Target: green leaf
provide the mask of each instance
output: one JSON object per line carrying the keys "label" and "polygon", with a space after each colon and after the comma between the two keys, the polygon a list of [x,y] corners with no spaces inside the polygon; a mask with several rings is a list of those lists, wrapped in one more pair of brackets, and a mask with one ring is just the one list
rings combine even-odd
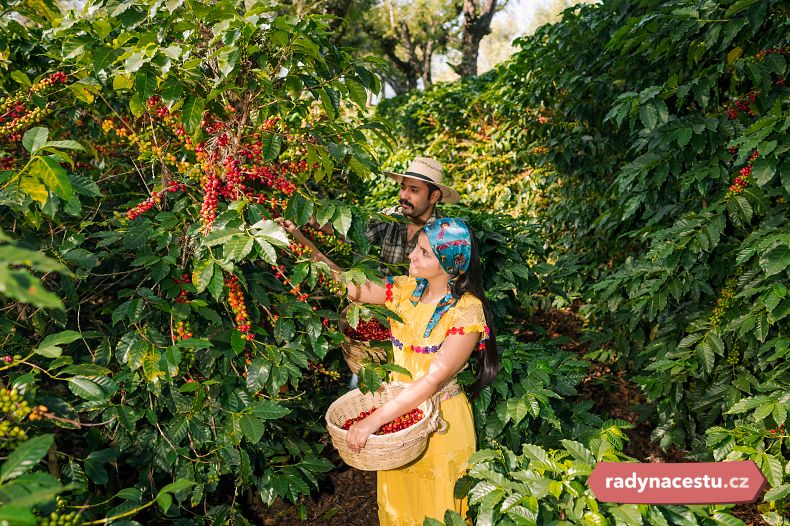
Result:
{"label": "green leaf", "polygon": [[161,96],[163,101],[168,104],[171,105],[180,99],[184,89],[184,85],[175,77],[169,76],[161,86]]}
{"label": "green leaf", "polygon": [[157,83],[156,74],[151,70],[147,68],[142,69],[136,73],[134,83],[136,92],[138,93],[143,100],[147,101],[156,93]]}
{"label": "green leaf", "polygon": [[657,126],[658,120],[658,112],[652,101],[640,105],[639,112],[640,120],[647,130],[651,130]]}
{"label": "green leaf", "polygon": [[192,274],[192,282],[196,289],[196,293],[201,293],[207,288],[211,281],[215,270],[215,265],[213,261],[209,260],[203,260],[195,264]]}
{"label": "green leaf", "polygon": [[766,185],[774,176],[776,172],[777,163],[775,159],[768,159],[761,157],[753,163],[751,175],[757,186],[762,187]]}
{"label": "green leaf", "polygon": [[249,366],[247,372],[246,384],[248,389],[253,392],[258,392],[265,388],[266,383],[269,378],[271,370],[271,362],[264,360],[257,356]]}
{"label": "green leaf", "polygon": [[257,417],[264,420],[273,420],[282,418],[290,413],[290,409],[284,407],[271,400],[261,400],[251,405],[252,414]]}
{"label": "green leaf", "polygon": [[759,2],[761,0],[738,0],[728,8],[724,15],[724,18],[729,18],[738,13],[746,9],[755,3]]}
{"label": "green leaf", "polygon": [[760,265],[764,270],[767,276],[772,276],[784,271],[790,264],[790,248],[785,245],[780,245],[780,246],[771,251],[760,258]]}
{"label": "green leaf", "polygon": [[5,505],[0,507],[0,524],[4,524],[16,526],[37,526],[39,523],[38,519],[27,506],[21,506]]}
{"label": "green leaf", "polygon": [[23,88],[31,88],[32,84],[27,74],[19,70],[14,70],[9,76],[18,83]]}
{"label": "green leaf", "polygon": [[25,132],[22,140],[22,144],[25,149],[32,154],[36,152],[41,146],[47,142],[48,136],[48,129],[44,127],[34,127]]}
{"label": "green leaf", "polygon": [[188,489],[196,485],[195,481],[184,479],[177,479],[177,480],[165,486],[160,490],[159,495],[167,493],[177,493],[184,490]]}
{"label": "green leaf", "polygon": [[242,260],[249,254],[253,247],[255,239],[250,236],[242,233],[236,236],[227,242],[225,244],[223,248],[224,257],[225,261],[233,261],[237,262]]}
{"label": "green leaf", "polygon": [[59,346],[74,342],[82,337],[81,333],[71,330],[61,332],[46,336],[36,348],[34,351],[37,354],[47,357],[54,358],[61,355],[62,350]]}
{"label": "green leaf", "polygon": [[332,221],[334,228],[339,232],[341,236],[346,237],[351,226],[352,218],[352,210],[348,207],[343,206],[338,208],[335,212]]}
{"label": "green leaf", "polygon": [[122,489],[114,496],[122,499],[138,504],[142,502],[142,493],[139,489],[130,487]]}
{"label": "green leaf", "polygon": [[736,216],[739,221],[745,224],[749,224],[753,216],[753,210],[748,200],[742,195],[737,195],[728,202],[727,206],[730,213]]}
{"label": "green leaf", "polygon": [[265,219],[263,219],[250,227],[255,237],[264,239],[268,242],[276,246],[288,246],[290,242],[287,233],[280,225],[273,221]]}
{"label": "green leaf", "polygon": [[86,151],[82,144],[76,141],[72,140],[57,140],[55,141],[48,141],[41,146],[41,148],[67,149],[71,150]]}
{"label": "green leaf", "polygon": [[60,256],[65,260],[75,264],[80,268],[89,269],[93,268],[99,265],[99,261],[98,257],[85,249],[77,248],[66,251]]}
{"label": "green leaf", "polygon": [[263,435],[264,429],[264,425],[262,420],[251,415],[243,415],[240,421],[240,425],[243,435],[250,443],[254,445],[259,443]]}
{"label": "green leaf", "polygon": [[69,179],[64,169],[53,159],[49,157],[36,157],[31,163],[29,170],[31,174],[39,178],[47,187],[51,191],[56,195],[66,201],[69,201],[73,195],[73,190]]}
{"label": "green leaf", "polygon": [[566,448],[577,461],[590,465],[594,465],[596,462],[594,457],[588,449],[581,443],[570,440],[564,439],[560,441],[565,448]]}
{"label": "green leaf", "polygon": [[19,185],[20,190],[31,197],[35,201],[41,204],[42,208],[47,203],[48,199],[48,192],[46,187],[37,176],[30,174],[21,178]]}
{"label": "green leaf", "polygon": [[305,198],[300,194],[296,193],[290,199],[284,214],[285,218],[291,220],[299,227],[301,227],[309,221],[313,215],[313,203]]}
{"label": "green leaf", "polygon": [[782,185],[787,193],[790,194],[790,159],[786,159],[782,165],[780,178],[782,183]]}
{"label": "green leaf", "polygon": [[130,56],[125,59],[124,63],[124,67],[127,74],[128,75],[135,73],[143,66],[144,60],[142,53],[138,52],[133,52]]}
{"label": "green leaf", "polygon": [[382,379],[374,368],[366,367],[364,366],[359,369],[358,373],[360,390],[364,393],[371,392],[376,392],[381,387]]}
{"label": "green leaf", "polygon": [[93,67],[94,73],[98,73],[110,68],[110,67],[119,56],[117,51],[110,48],[101,47],[93,51]]}
{"label": "green leaf", "polygon": [[772,488],[766,492],[763,498],[764,502],[770,502],[777,501],[781,500],[790,495],[790,484],[782,484]]}
{"label": "green leaf", "polygon": [[234,69],[239,57],[239,49],[236,45],[232,47],[224,47],[217,57],[217,64],[223,77],[227,77]]}
{"label": "green leaf", "polygon": [[188,132],[193,133],[199,128],[202,121],[205,105],[205,101],[202,97],[190,96],[185,101],[182,112],[182,122]]}
{"label": "green leaf", "polygon": [[91,379],[83,377],[74,377],[68,380],[70,390],[76,395],[87,400],[96,402],[105,400],[107,396],[101,386]]}
{"label": "green leaf", "polygon": [[54,441],[53,435],[49,434],[45,434],[30,439],[24,442],[14,450],[0,467],[0,485],[19,476],[29,471],[46,455]]}
{"label": "green leaf", "polygon": [[114,449],[109,448],[103,450],[91,452],[84,460],[85,473],[91,481],[97,484],[102,485],[106,484],[109,479],[108,473],[104,465],[116,459],[119,453]]}
{"label": "green leaf", "polygon": [[712,345],[709,344],[707,338],[696,347],[695,352],[698,361],[706,373],[710,373],[713,369],[715,362],[715,354]]}
{"label": "green leaf", "polygon": [[268,162],[272,162],[278,158],[281,150],[282,138],[278,133],[270,133],[264,138],[263,145],[263,152],[264,160]]}
{"label": "green leaf", "polygon": [[346,79],[345,84],[348,90],[350,99],[354,102],[361,108],[365,108],[367,104],[367,93],[365,88],[359,83],[351,79]]}

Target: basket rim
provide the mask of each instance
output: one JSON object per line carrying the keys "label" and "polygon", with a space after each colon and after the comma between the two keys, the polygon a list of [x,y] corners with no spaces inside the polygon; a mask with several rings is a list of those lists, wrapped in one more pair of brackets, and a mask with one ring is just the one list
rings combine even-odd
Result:
{"label": "basket rim", "polygon": [[[404,429],[391,433],[379,435],[372,433],[369,435],[368,440],[385,440],[397,437],[401,437],[418,430],[426,425],[433,413],[437,411],[432,399],[430,398],[417,405],[418,408],[425,405],[424,416],[420,421]],[[360,396],[365,396],[358,387],[341,396],[330,405],[325,414],[325,421],[327,425],[328,431],[336,433],[344,438],[348,431],[343,429],[330,420],[329,415],[332,409],[343,401]],[[408,385],[408,383],[402,382],[393,382],[385,385]]]}

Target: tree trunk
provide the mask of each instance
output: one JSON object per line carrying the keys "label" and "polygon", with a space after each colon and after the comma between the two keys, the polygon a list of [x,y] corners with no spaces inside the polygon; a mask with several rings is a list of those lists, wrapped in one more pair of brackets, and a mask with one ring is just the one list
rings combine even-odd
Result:
{"label": "tree trunk", "polygon": [[463,32],[461,43],[462,60],[460,64],[451,66],[460,77],[477,76],[477,62],[481,39],[491,32],[491,22],[497,6],[497,0],[484,0],[484,5],[478,10],[477,0],[464,0],[462,13],[464,17]]}

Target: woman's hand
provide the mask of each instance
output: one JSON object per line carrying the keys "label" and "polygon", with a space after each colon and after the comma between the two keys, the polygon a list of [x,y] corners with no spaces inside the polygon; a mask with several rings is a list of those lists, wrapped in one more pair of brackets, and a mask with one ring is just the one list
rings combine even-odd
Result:
{"label": "woman's hand", "polygon": [[365,419],[352,425],[348,431],[346,439],[347,444],[352,451],[356,453],[363,449],[370,435],[377,431],[378,427],[371,420]]}

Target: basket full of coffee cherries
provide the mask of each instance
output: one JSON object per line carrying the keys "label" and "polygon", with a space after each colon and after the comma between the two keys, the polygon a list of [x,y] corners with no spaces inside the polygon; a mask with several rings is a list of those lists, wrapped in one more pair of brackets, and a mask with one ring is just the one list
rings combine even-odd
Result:
{"label": "basket full of coffee cherries", "polygon": [[390,330],[381,323],[378,319],[374,318],[359,321],[356,328],[352,328],[348,323],[345,317],[345,311],[343,311],[339,324],[340,331],[345,336],[345,342],[341,346],[345,360],[352,373],[357,374],[360,368],[368,361],[378,364],[385,363],[387,359],[386,347],[383,342],[390,342]]}
{"label": "basket full of coffee cherries", "polygon": [[417,459],[425,450],[429,436],[434,432],[444,432],[446,425],[439,415],[437,402],[433,399],[426,400],[417,407],[382,426],[373,434],[369,436],[366,445],[358,452],[351,451],[346,441],[348,429],[355,423],[369,416],[407,387],[407,383],[394,382],[384,385],[375,393],[363,393],[357,388],[338,398],[329,408],[325,417],[328,431],[336,449],[347,464],[360,470],[375,471],[399,468]]}

